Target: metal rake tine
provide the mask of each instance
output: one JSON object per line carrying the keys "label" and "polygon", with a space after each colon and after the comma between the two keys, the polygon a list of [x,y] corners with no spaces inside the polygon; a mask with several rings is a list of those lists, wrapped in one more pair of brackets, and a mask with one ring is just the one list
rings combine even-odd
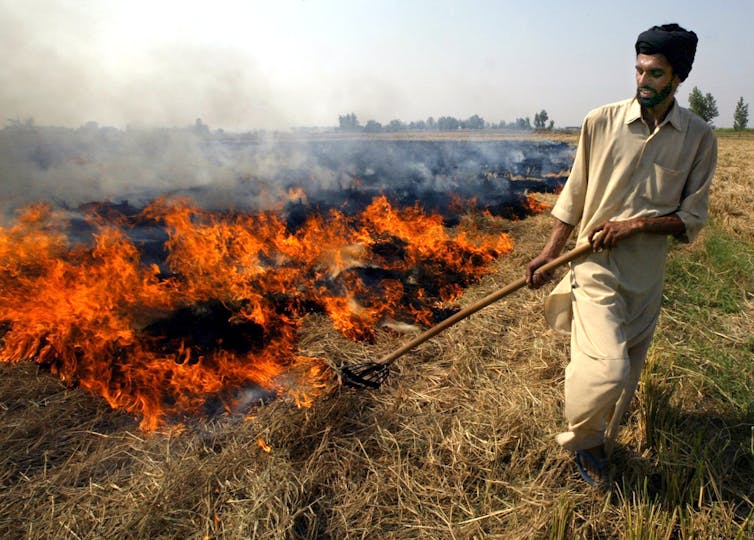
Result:
{"label": "metal rake tine", "polygon": [[374,362],[365,362],[341,368],[341,374],[343,375],[345,384],[355,388],[379,388],[389,374],[389,369],[388,365]]}

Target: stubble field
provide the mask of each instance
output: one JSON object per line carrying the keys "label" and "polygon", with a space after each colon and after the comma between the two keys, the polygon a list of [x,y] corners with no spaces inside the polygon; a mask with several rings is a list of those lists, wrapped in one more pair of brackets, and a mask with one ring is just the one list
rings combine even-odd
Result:
{"label": "stubble field", "polygon": [[[549,287],[537,291],[523,290],[460,323],[398,360],[390,380],[377,392],[341,388],[304,409],[283,398],[255,408],[246,416],[222,416],[148,434],[138,429],[138,421],[80,390],[66,388],[57,378],[30,362],[0,367],[0,537],[11,538],[754,538],[754,274],[754,134],[719,134],[719,164],[713,188],[709,226],[693,245],[674,245],[669,264],[663,316],[639,390],[617,444],[613,488],[605,492],[588,487],[579,478],[571,457],[554,443],[553,436],[562,429],[562,385],[569,341],[546,328],[541,306]],[[550,218],[545,214],[506,224],[516,248],[495,263],[495,271],[466,292],[460,304],[466,305],[521,276],[526,262],[539,251],[549,232]],[[327,359],[335,365],[380,357],[408,339],[382,332],[371,346],[350,342],[314,316],[301,328],[301,353]]]}

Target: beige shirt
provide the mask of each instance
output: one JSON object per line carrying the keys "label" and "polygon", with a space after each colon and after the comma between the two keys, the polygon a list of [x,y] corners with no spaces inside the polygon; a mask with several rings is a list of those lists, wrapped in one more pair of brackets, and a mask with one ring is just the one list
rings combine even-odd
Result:
{"label": "beige shirt", "polygon": [[[584,121],[571,173],[552,211],[554,217],[574,226],[580,223],[577,244],[586,242],[590,230],[605,221],[678,214],[686,229],[680,240],[688,242],[695,238],[707,218],[709,188],[717,161],[717,142],[713,130],[700,117],[674,103],[665,120],[652,133],[642,119],[640,104],[633,98],[604,106],[589,113]],[[661,300],[667,244],[665,235],[638,234],[619,243],[615,248],[591,255],[571,266],[571,271],[558,285],[548,299],[545,306],[547,319],[554,328],[568,332],[571,320],[570,293],[572,286],[578,286],[595,302],[603,304],[619,302],[616,313],[626,327],[626,336],[629,340],[647,331],[655,323]]]}

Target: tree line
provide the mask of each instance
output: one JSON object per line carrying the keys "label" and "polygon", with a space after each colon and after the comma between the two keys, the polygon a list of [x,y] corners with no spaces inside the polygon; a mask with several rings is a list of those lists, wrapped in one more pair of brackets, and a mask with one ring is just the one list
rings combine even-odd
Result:
{"label": "tree line", "polygon": [[[689,105],[689,109],[698,115],[707,122],[712,124],[713,119],[719,116],[716,100],[710,92],[704,93],[695,86],[694,87],[688,97]],[[736,105],[733,116],[733,129],[737,131],[746,129],[748,125],[749,114],[748,109],[749,106],[741,96]]]}
{"label": "tree line", "polygon": [[450,116],[430,117],[425,120],[406,122],[395,119],[384,125],[372,118],[362,125],[359,121],[355,113],[351,113],[339,116],[339,129],[343,131],[360,131],[368,133],[395,132],[407,130],[452,131],[463,129],[471,130],[494,129],[527,130],[552,130],[554,126],[554,121],[550,119],[548,113],[544,109],[534,115],[534,123],[529,117],[519,118],[511,122],[501,121],[497,123],[489,123],[477,114],[465,119],[460,119]]}
{"label": "tree line", "polygon": [[[450,116],[442,116],[438,118],[430,117],[425,120],[412,121],[407,123],[395,118],[385,125],[373,119],[368,120],[364,125],[360,123],[355,113],[351,113],[339,116],[339,129],[343,131],[360,131],[368,133],[391,132],[396,132],[408,130],[453,131],[461,129],[473,130],[490,129],[533,130],[552,130],[554,126],[554,121],[550,119],[547,111],[543,109],[534,115],[532,124],[530,117],[518,118],[511,122],[501,121],[497,123],[486,122],[483,118],[476,114],[466,119],[460,119]],[[716,100],[710,92],[704,93],[695,86],[688,97],[689,109],[711,124],[714,118],[719,116]],[[748,126],[749,114],[748,105],[741,96],[735,107],[733,118],[733,130],[745,130]]]}

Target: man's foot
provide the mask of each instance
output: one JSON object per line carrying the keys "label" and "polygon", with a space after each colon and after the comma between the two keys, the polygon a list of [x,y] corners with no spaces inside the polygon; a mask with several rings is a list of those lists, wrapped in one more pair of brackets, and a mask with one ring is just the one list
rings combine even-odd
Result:
{"label": "man's foot", "polygon": [[609,480],[609,467],[603,444],[595,447],[576,451],[575,456],[576,465],[581,476],[586,482],[595,487],[607,487]]}

